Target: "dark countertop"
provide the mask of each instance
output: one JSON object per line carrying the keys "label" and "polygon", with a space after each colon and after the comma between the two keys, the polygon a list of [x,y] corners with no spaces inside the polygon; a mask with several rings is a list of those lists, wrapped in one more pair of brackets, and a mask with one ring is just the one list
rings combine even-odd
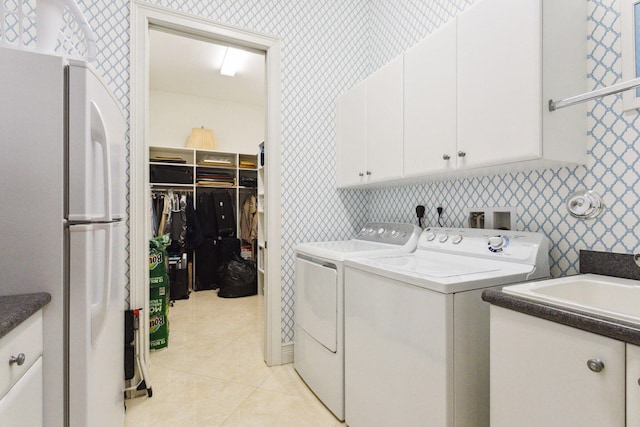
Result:
{"label": "dark countertop", "polygon": [[[531,300],[523,297],[503,293],[500,288],[483,290],[482,299],[494,305],[555,322],[636,345],[640,345],[640,325],[579,311],[568,308]],[[632,254],[626,254],[581,250],[579,262],[581,275],[589,273],[635,280],[640,280],[640,266],[636,263]]]}
{"label": "dark countertop", "polygon": [[25,320],[35,313],[51,301],[51,295],[47,293],[35,293],[31,294],[25,294],[5,296],[0,296],[0,339],[18,326]]}

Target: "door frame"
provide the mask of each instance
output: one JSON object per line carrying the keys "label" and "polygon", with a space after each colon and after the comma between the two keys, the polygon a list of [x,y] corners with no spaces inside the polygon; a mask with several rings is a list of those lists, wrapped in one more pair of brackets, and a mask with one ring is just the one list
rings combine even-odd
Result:
{"label": "door frame", "polygon": [[149,133],[148,114],[149,90],[149,27],[157,27],[176,33],[261,51],[266,54],[266,101],[265,170],[265,235],[268,242],[268,251],[265,263],[264,309],[265,314],[264,361],[270,366],[282,364],[281,321],[281,255],[280,206],[281,195],[280,176],[280,157],[281,135],[280,127],[281,103],[280,79],[281,67],[281,43],[278,38],[146,3],[141,0],[134,0],[131,7],[130,106],[130,297],[131,308],[143,307],[143,320],[140,331],[140,344],[144,350],[144,359],[148,366],[149,297],[146,285],[149,281],[148,258],[149,250],[148,241],[150,198],[148,161]]}

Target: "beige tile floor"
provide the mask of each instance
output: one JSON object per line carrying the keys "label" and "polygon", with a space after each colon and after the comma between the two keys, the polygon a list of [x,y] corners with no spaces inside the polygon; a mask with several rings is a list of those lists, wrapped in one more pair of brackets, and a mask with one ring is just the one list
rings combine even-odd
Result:
{"label": "beige tile floor", "polygon": [[178,300],[169,310],[170,331],[169,348],[151,353],[150,373],[153,398],[140,397],[128,400],[124,427],[137,427],[192,426],[196,427],[235,426],[259,427],[284,426],[344,426],[326,409],[301,380],[291,364],[273,367],[265,366],[262,353],[264,324],[263,297],[258,296],[230,299],[218,298],[216,291],[193,292],[188,300]]}

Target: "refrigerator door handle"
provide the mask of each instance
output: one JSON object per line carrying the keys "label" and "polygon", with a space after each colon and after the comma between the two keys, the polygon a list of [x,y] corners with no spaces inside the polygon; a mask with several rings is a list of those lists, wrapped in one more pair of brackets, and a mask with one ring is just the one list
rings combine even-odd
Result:
{"label": "refrigerator door handle", "polygon": [[104,280],[99,290],[99,298],[91,307],[91,338],[92,344],[95,344],[104,327],[109,309],[111,289],[113,264],[113,242],[112,227],[108,225],[105,228],[106,235],[105,244],[105,270],[102,276]]}
{"label": "refrigerator door handle", "polygon": [[91,129],[91,140],[96,143],[102,146],[103,152],[104,193],[104,217],[99,220],[105,221],[112,221],[112,215],[111,201],[112,193],[111,160],[110,146],[105,128],[103,117],[98,107],[92,100],[90,104],[91,112],[90,118],[91,122],[90,131]]}

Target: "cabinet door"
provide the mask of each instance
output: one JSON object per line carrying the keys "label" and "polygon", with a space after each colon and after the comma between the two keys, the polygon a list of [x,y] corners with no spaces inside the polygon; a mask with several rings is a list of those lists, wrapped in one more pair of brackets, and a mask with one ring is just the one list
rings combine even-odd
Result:
{"label": "cabinet door", "polygon": [[336,182],[338,187],[345,187],[366,183],[366,108],[367,86],[364,82],[353,88],[338,99],[336,107],[336,138],[337,142],[336,149]]}
{"label": "cabinet door", "polygon": [[455,169],[456,163],[456,21],[452,20],[405,53],[404,72],[405,95],[404,93],[404,176],[416,176]]}
{"label": "cabinet door", "polygon": [[24,375],[0,401],[0,424],[4,426],[22,426],[37,427],[43,425],[43,381],[42,358],[40,357]]}
{"label": "cabinet door", "polygon": [[[612,427],[625,425],[625,344],[615,340],[509,310],[492,306],[490,326],[490,414],[492,427],[534,427],[551,426]],[[599,372],[593,372],[586,363],[590,360],[602,361],[604,368]]]}
{"label": "cabinet door", "polygon": [[541,0],[482,0],[458,16],[458,148],[462,157],[458,157],[458,168],[468,168],[493,165],[541,157],[541,117],[542,111],[541,88]]}
{"label": "cabinet door", "polygon": [[381,182],[401,178],[403,171],[403,57],[401,56],[392,61],[370,76],[367,82],[367,166],[368,182]]}
{"label": "cabinet door", "polygon": [[626,411],[627,414],[626,427],[640,427],[640,347],[628,344],[626,345],[627,357],[627,370]]}

